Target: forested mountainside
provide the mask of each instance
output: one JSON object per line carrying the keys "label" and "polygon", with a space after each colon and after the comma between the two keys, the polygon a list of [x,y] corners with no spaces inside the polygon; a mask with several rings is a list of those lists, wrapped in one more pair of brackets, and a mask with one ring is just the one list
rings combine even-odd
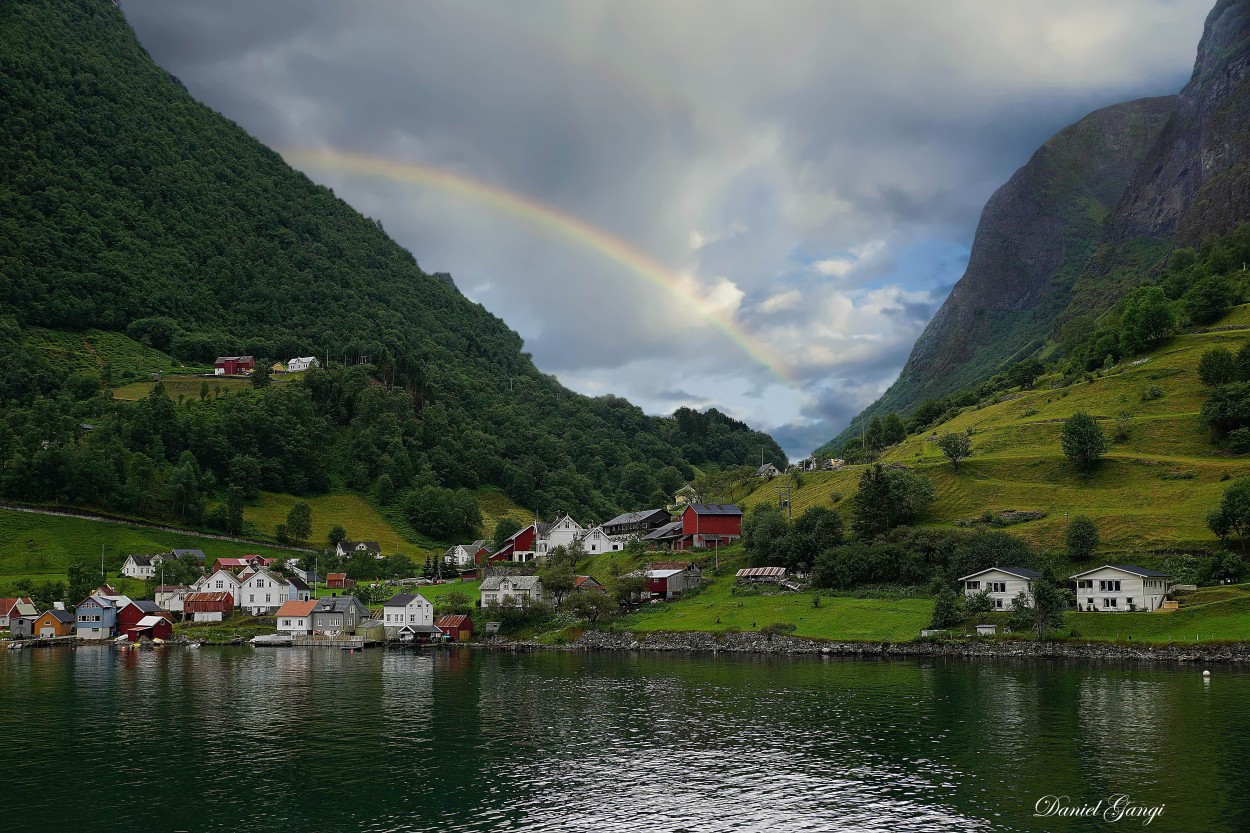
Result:
{"label": "forested mountainside", "polygon": [[[773,439],[715,411],[655,419],[619,397],[580,397],[534,367],[518,335],[487,310],[461,296],[448,276],[427,274],[373,222],[300,173],[233,123],[202,105],[145,54],[119,9],[107,0],[25,0],[0,7],[0,496],[33,501],[71,501],[199,522],[205,501],[269,490],[303,493],[344,486],[396,501],[410,492],[498,485],[517,502],[546,514],[559,509],[599,518],[654,500],[704,466],[786,461]],[[266,362],[326,353],[353,366],[316,370],[280,384],[215,385],[179,394],[162,383],[137,404],[117,401],[110,391],[153,371],[203,370],[218,355],[251,354]]]}
{"label": "forested mountainside", "polygon": [[1191,81],[1178,96],[1130,102],[1100,110],[1054,136],[988,201],[975,237],[968,269],[918,340],[897,382],[821,452],[832,453],[872,418],[894,411],[909,414],[924,402],[971,389],[1020,360],[1048,354],[1066,323],[1081,316],[1108,314],[1133,287],[1157,277],[1172,247],[1198,247],[1209,238],[1227,233],[1250,217],[1250,7],[1242,0],[1219,0],[1208,18]]}

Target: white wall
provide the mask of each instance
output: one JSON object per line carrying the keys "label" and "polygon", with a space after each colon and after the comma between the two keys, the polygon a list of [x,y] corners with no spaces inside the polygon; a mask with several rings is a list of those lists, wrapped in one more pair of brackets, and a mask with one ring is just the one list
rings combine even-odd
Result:
{"label": "white wall", "polygon": [[1077,578],[1077,607],[1081,611],[1124,612],[1132,609],[1150,611],[1157,610],[1166,597],[1168,579],[1163,577],[1143,577],[1118,570],[1112,567],[1104,567]]}
{"label": "white wall", "polygon": [[1031,604],[1032,600],[1031,581],[997,570],[991,570],[964,581],[964,592],[967,597],[973,596],[994,585],[1001,585],[1002,589],[993,589],[988,594],[995,604],[995,610],[1011,610],[1015,597],[1023,591]]}

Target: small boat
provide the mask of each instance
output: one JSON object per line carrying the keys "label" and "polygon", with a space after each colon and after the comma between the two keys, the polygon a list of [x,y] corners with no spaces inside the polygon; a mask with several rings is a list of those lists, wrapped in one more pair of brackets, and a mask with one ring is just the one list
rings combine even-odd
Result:
{"label": "small boat", "polygon": [[187,646],[188,649],[198,649],[201,647],[201,643],[195,642],[190,643]]}
{"label": "small boat", "polygon": [[20,642],[12,642],[7,646],[9,651],[20,651],[24,649],[24,645]]}

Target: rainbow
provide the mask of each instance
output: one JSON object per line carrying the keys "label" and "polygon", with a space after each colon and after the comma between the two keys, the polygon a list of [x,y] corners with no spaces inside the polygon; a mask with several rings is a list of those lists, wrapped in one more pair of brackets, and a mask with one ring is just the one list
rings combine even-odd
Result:
{"label": "rainbow", "polygon": [[622,240],[580,219],[525,196],[454,173],[420,164],[326,149],[311,150],[289,149],[281,152],[287,162],[298,168],[311,168],[379,178],[395,182],[433,188],[478,202],[515,218],[547,235],[579,245],[655,285],[682,302],[785,384],[791,381],[786,367],[773,353],[731,318],[713,307],[691,289],[689,281]]}

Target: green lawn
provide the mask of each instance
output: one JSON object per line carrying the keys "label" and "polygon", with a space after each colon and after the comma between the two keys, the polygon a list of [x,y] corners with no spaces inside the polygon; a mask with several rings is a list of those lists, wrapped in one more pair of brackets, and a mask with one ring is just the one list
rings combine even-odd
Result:
{"label": "green lawn", "polygon": [[[171,375],[163,378],[162,382],[169,397],[177,402],[182,398],[198,400],[201,394],[202,385],[207,383],[210,397],[224,395],[232,391],[250,389],[251,381],[245,378],[206,377],[201,375]],[[131,382],[113,390],[113,397],[118,400],[129,401],[137,401],[146,397],[151,391],[155,383],[151,381]],[[281,384],[301,374],[274,376],[272,380],[274,384]]]}
{"label": "green lawn", "polygon": [[618,620],[616,627],[636,633],[659,631],[701,631],[723,633],[730,630],[753,631],[776,623],[788,623],[796,625],[795,636],[836,640],[909,641],[917,637],[921,629],[927,627],[933,612],[933,602],[927,599],[860,599],[822,596],[820,607],[813,606],[813,593],[806,592],[738,597],[730,593],[735,583],[731,575],[713,580],[703,591],[688,599],[650,605],[640,612]]}
{"label": "green lawn", "polygon": [[[1204,520],[1232,478],[1250,474],[1250,458],[1230,455],[1214,447],[1198,413],[1206,396],[1195,371],[1202,352],[1218,345],[1235,352],[1250,340],[1250,328],[1181,335],[1150,355],[1123,363],[1089,382],[1053,389],[1053,379],[1042,379],[1036,390],[1007,392],[997,404],[967,408],[951,420],[920,435],[911,436],[883,456],[883,462],[913,466],[933,481],[938,498],[921,523],[941,526],[991,510],[1044,510],[1047,518],[1011,527],[1009,531],[1051,551],[1061,549],[1064,532],[1071,515],[1086,514],[1098,523],[1104,552],[1123,552],[1170,547],[1210,547],[1218,544]],[[761,484],[742,504],[777,503],[782,487],[791,487],[795,515],[814,505],[836,506],[846,516],[864,466],[850,466],[840,471],[802,474],[800,487],[792,475]],[[1079,476],[1063,457],[1059,442],[1062,420],[1081,409],[1099,418],[1107,435],[1115,434],[1117,420],[1127,427],[1127,438],[1113,445],[1106,461],[1089,477]],[[955,470],[938,451],[933,435],[972,431],[973,456]],[[1218,326],[1250,327],[1250,305],[1235,308]]]}
{"label": "green lawn", "polygon": [[1202,588],[1195,593],[1182,597],[1180,610],[1174,612],[1130,613],[1107,613],[1071,612],[1066,616],[1068,626],[1082,639],[1124,641],[1129,640],[1156,643],[1208,641],[1250,641],[1250,585]]}
{"label": "green lawn", "polygon": [[68,565],[77,558],[98,566],[103,545],[107,576],[114,577],[127,555],[166,552],[175,548],[202,549],[210,560],[217,557],[235,557],[255,553],[271,557],[290,558],[290,551],[155,530],[143,527],[4,510],[0,510],[0,585],[20,576],[39,580],[64,579]]}
{"label": "green lawn", "polygon": [[378,541],[385,555],[404,551],[416,561],[423,561],[426,551],[421,549],[419,559],[415,547],[405,545],[404,537],[369,503],[359,495],[346,493],[302,497],[293,495],[262,492],[258,503],[245,506],[244,518],[254,524],[261,535],[273,536],[276,524],[285,524],[288,512],[296,501],[303,500],[312,508],[312,534],[309,546],[324,547],[331,527],[337,524],[343,526],[351,540]]}

